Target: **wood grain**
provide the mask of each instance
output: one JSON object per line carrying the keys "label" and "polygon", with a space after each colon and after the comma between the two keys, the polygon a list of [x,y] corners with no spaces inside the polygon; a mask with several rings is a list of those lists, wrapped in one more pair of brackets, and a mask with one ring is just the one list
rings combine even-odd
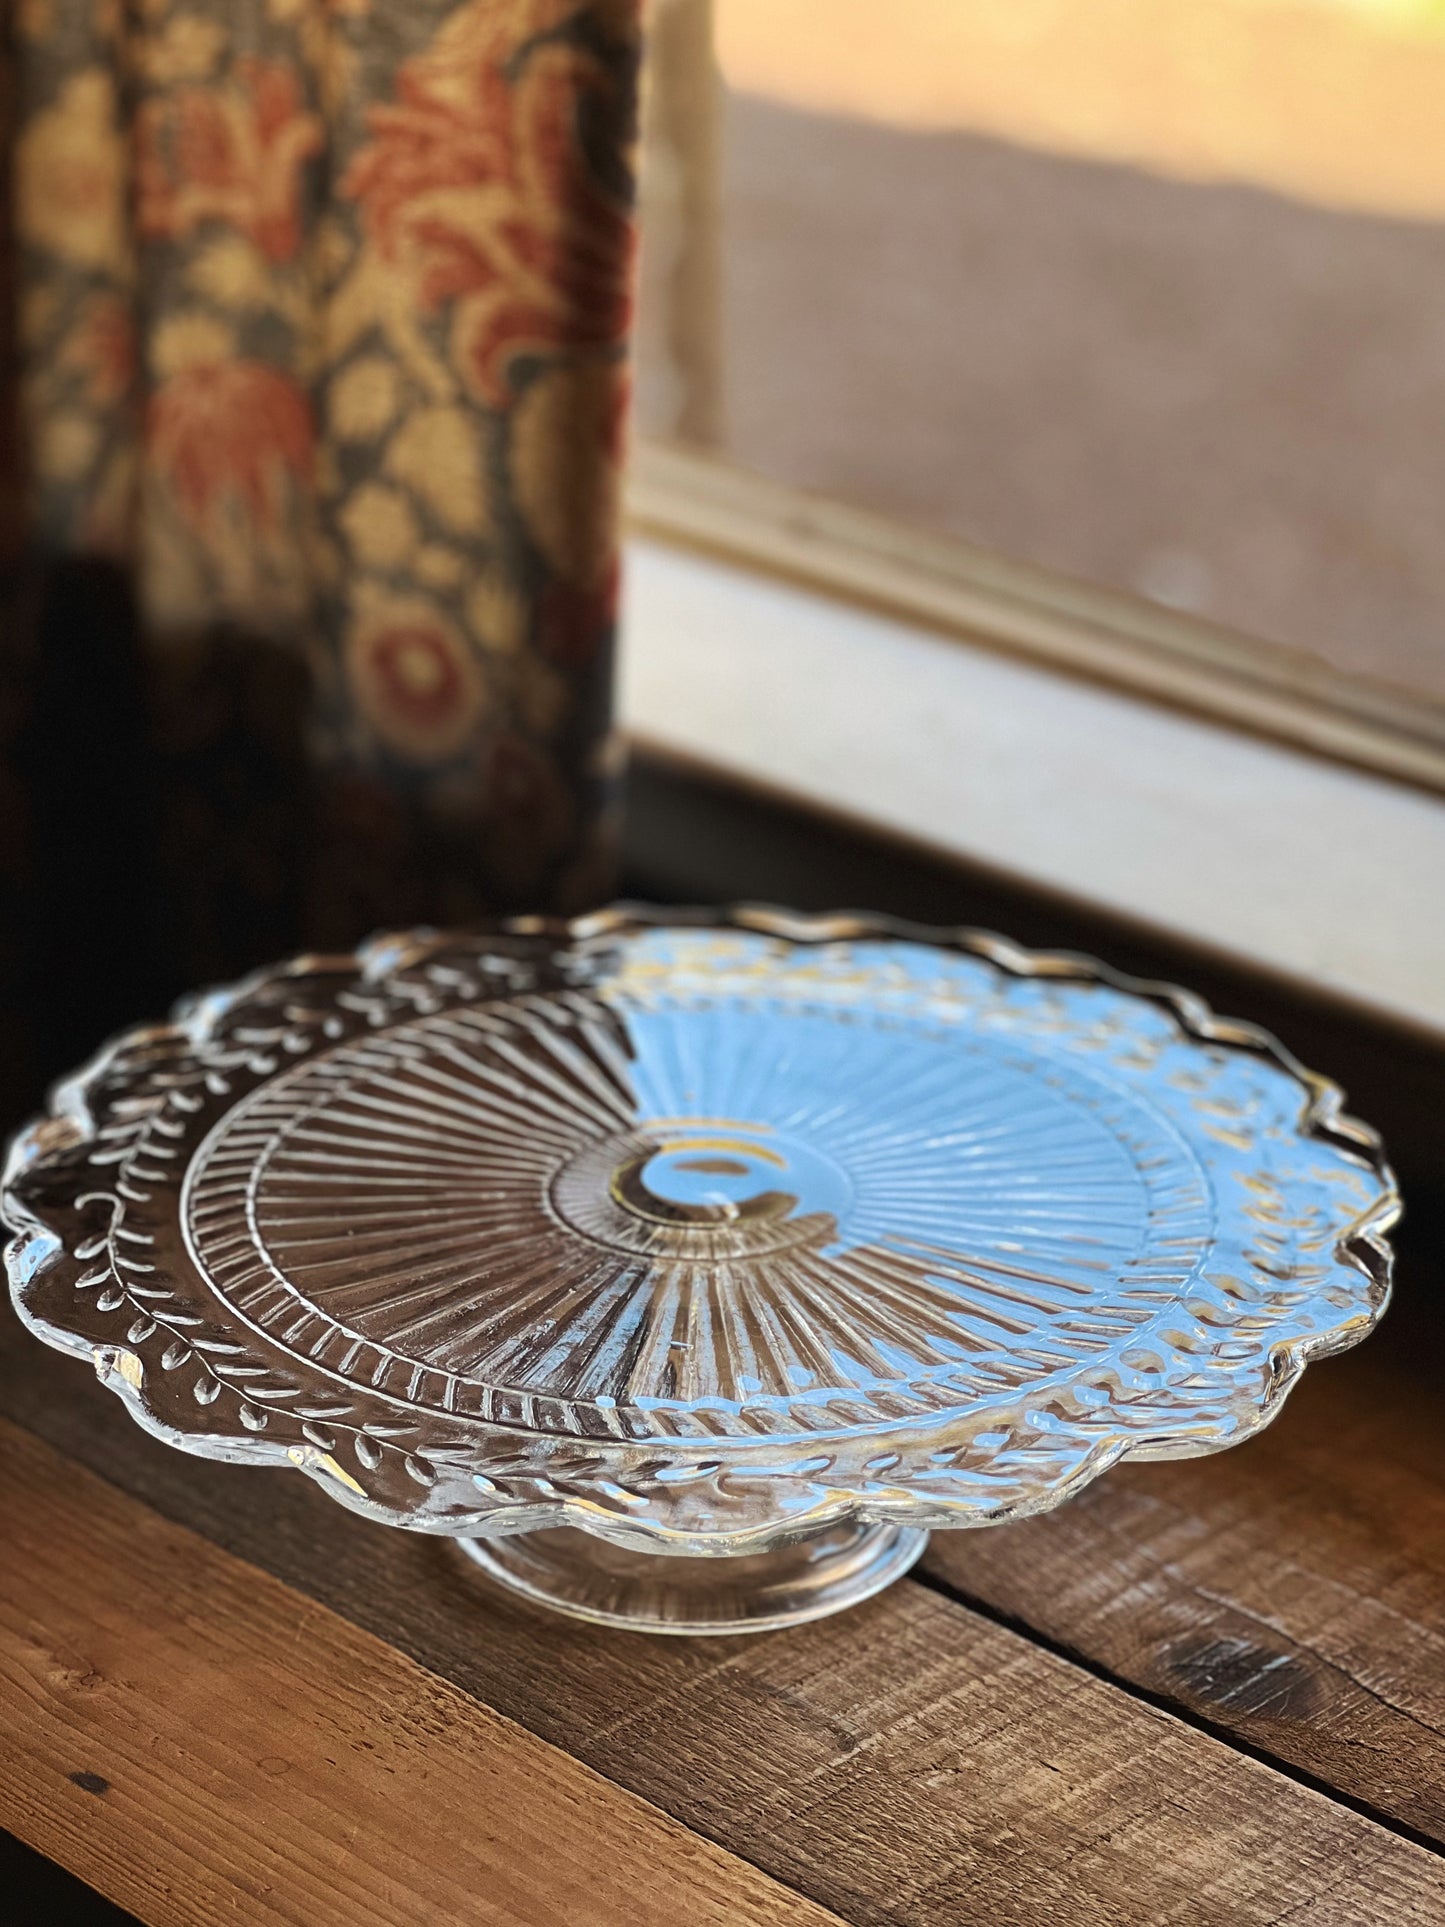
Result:
{"label": "wood grain", "polygon": [[150,1441],[80,1370],[29,1345],[3,1381],[8,1405],[129,1486],[400,1646],[426,1665],[851,1921],[911,1927],[1176,1923],[1274,1922],[1306,1911],[1313,1927],[1445,1919],[1445,1865],[1433,1855],[921,1586],[904,1583],[870,1606],[797,1633],[727,1641],[673,1642],[609,1635],[534,1614],[464,1582],[437,1543],[357,1521],[299,1478],[189,1460]]}
{"label": "wood grain", "polygon": [[1445,1404],[1433,1386],[1400,1369],[1391,1348],[1311,1368],[1274,1425],[1255,1442],[1207,1460],[1122,1468],[1058,1511],[1004,1530],[935,1535],[925,1569],[965,1595],[1084,1655],[1093,1662],[1445,1844]]}
{"label": "wood grain", "polygon": [[825,1927],[832,1917],[468,1697],[368,1634],[86,1473],[28,1434],[0,1424],[0,1515],[6,1519],[6,1559],[0,1566],[0,1691],[5,1708],[0,1790],[5,1826],[152,1923],[287,1922],[306,1927],[367,1923],[628,1923]]}

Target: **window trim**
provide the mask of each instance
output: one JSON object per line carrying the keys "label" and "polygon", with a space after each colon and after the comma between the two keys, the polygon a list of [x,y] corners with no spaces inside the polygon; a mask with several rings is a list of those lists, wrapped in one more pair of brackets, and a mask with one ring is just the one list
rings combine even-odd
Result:
{"label": "window trim", "polygon": [[642,535],[895,618],[973,647],[1021,658],[1404,782],[1445,794],[1445,705],[1393,686],[1343,674],[1301,652],[1090,585],[754,476],[712,457],[644,439],[634,451],[627,495],[628,525]]}

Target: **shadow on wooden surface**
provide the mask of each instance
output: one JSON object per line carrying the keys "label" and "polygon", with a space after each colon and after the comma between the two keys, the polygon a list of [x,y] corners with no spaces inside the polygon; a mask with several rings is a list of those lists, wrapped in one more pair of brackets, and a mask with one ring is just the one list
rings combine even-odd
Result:
{"label": "shadow on wooden surface", "polygon": [[140,1927],[136,1917],[95,1891],[78,1878],[6,1832],[0,1830],[0,1886],[10,1927],[105,1927]]}

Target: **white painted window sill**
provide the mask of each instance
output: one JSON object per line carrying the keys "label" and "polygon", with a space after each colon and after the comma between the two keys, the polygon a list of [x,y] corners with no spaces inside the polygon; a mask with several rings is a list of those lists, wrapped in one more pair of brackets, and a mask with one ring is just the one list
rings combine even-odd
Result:
{"label": "white painted window sill", "polygon": [[623,724],[635,742],[988,867],[1126,916],[1150,929],[1445,1037],[1445,799],[983,649],[648,537],[629,542],[621,701]]}

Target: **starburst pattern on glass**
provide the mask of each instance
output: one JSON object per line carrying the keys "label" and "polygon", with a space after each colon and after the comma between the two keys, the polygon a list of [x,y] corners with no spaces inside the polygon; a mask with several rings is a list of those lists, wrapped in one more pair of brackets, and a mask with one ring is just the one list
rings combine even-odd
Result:
{"label": "starburst pattern on glass", "polygon": [[1169,1122],[1124,1092],[1042,1051],[988,1050],[936,1022],[876,1024],[857,1006],[794,1010],[681,996],[643,1006],[574,997],[530,1000],[520,1011],[450,1010],[357,1042],[268,1084],[224,1119],[189,1167],[182,1214],[197,1264],[244,1316],[345,1371],[362,1341],[429,1373],[413,1394],[450,1411],[468,1396],[544,1398],[630,1414],[635,1431],[649,1412],[776,1399],[779,1427],[806,1425],[800,1403],[845,1394],[927,1405],[985,1385],[1025,1346],[1047,1365],[1094,1354],[1174,1300],[1208,1248],[1212,1218],[1206,1173]]}
{"label": "starburst pattern on glass", "polygon": [[114,1044],[14,1148],[7,1185],[12,1285],[24,1316],[49,1341],[87,1353],[144,1424],[194,1451],[299,1464],[349,1504],[392,1522],[461,1534],[577,1523],[627,1549],[755,1553],[785,1535],[859,1518],[908,1526],[979,1523],[1051,1505],[1122,1454],[1208,1451],[1263,1424],[1308,1357],[1361,1337],[1384,1306],[1394,1190],[1372,1135],[1260,1032],[1220,1022],[1182,994],[1130,985],[1076,959],[1032,959],[998,939],[755,912],[688,922],[621,910],[569,927],[516,925],[484,937],[389,937],[352,959],[315,959],[262,975]]}

